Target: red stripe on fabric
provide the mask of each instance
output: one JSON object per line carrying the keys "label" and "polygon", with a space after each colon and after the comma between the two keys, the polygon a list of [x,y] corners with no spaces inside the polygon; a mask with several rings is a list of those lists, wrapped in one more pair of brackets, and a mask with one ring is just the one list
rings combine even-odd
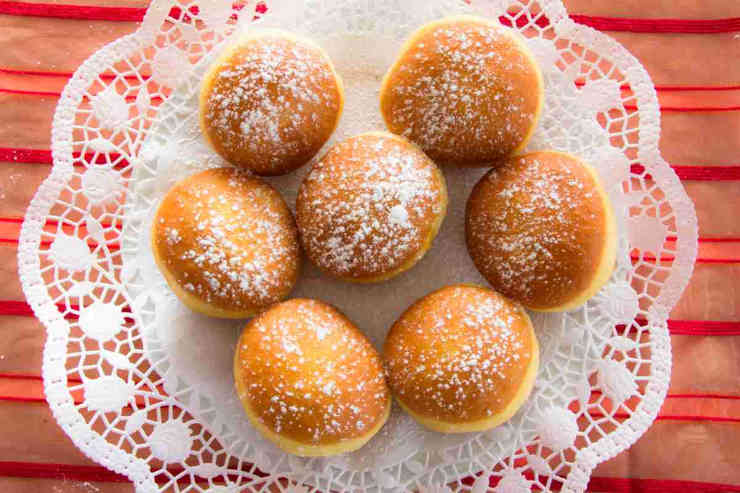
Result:
{"label": "red stripe on fabric", "polygon": [[[674,394],[668,393],[666,397],[668,398],[693,399],[706,399],[729,400],[740,400],[740,395],[735,395],[699,393],[694,394],[690,393],[682,394]],[[21,380],[27,380],[42,381],[43,377],[39,375],[24,373],[6,373],[0,372],[0,379]],[[82,381],[71,377],[67,377],[69,381],[77,383]],[[594,394],[600,394],[600,391],[594,391]]]}
{"label": "red stripe on fabric", "polygon": [[[696,320],[677,320],[669,319],[667,323],[670,333],[674,335],[712,335],[717,336],[740,335],[740,321],[718,321]],[[34,316],[33,311],[29,305],[23,301],[7,300],[0,300],[0,315],[29,316]],[[61,312],[67,311],[66,305],[56,305]],[[77,305],[68,307],[73,310],[78,310]],[[124,306],[124,312],[129,313],[130,309]],[[638,321],[643,326],[646,322],[644,321]],[[75,317],[71,314],[68,314],[69,317]]]}
{"label": "red stripe on fabric", "polygon": [[[685,106],[661,106],[660,110],[664,112],[721,112],[738,111],[740,110],[740,106],[699,106],[693,107]],[[624,105],[623,107],[627,110],[634,111],[638,109],[637,105]]]}
{"label": "red stripe on fabric", "polygon": [[725,181],[740,180],[740,166],[714,166],[710,167],[700,166],[695,166],[675,165],[673,167],[680,179],[685,180],[705,181],[720,180]]}
{"label": "red stripe on fabric", "polygon": [[[0,316],[12,316],[35,317],[35,314],[29,304],[24,301],[6,300],[0,300]],[[68,308],[71,310],[78,310],[79,306],[73,305],[68,307],[59,303],[56,308],[62,313],[67,312]],[[65,314],[65,319],[72,320],[77,318],[76,314],[69,312]]]}
{"label": "red stripe on fabric", "polygon": [[[94,6],[67,4],[33,3],[18,1],[0,1],[0,14],[8,15],[55,18],[82,20],[92,20],[122,22],[141,22],[148,8],[142,7],[128,7]],[[173,7],[168,14],[172,19],[182,19],[189,23],[189,14],[197,15],[198,11],[198,6],[191,6],[185,11],[178,7]],[[257,5],[257,12],[263,14],[266,10],[264,4]],[[232,8],[238,10],[244,7],[243,3],[235,2]]]}
{"label": "red stripe on fabric", "polygon": [[[54,479],[68,481],[129,483],[130,481],[127,477],[109,470],[102,466],[69,465],[69,464],[4,461],[0,463],[0,477],[12,477]],[[187,474],[183,475],[184,470],[183,466],[168,466],[167,471],[169,476],[179,477],[176,481],[180,484],[191,484],[191,476]],[[166,484],[170,482],[169,477],[161,474],[154,479],[159,484]],[[211,479],[214,484],[224,484],[224,479],[221,475]],[[195,475],[195,482],[207,488],[205,478],[201,479]],[[228,478],[236,482],[237,478],[229,473]],[[253,473],[259,475],[264,473],[254,468]],[[252,465],[244,463],[243,467],[247,468]]]}
{"label": "red stripe on fabric", "polygon": [[[684,421],[707,422],[725,422],[740,423],[740,417],[711,416],[697,415],[658,415],[656,418],[657,421]],[[600,412],[588,412],[589,416],[595,418],[607,418],[626,419],[631,417],[630,413],[620,412],[608,415]]]}
{"label": "red stripe on fabric", "polygon": [[0,88],[0,93],[29,96],[42,96],[59,97],[61,94],[61,92],[41,91],[32,91],[20,90],[14,89]]}
{"label": "red stripe on fabric", "polygon": [[[699,243],[733,243],[740,242],[740,237],[699,237],[698,240]],[[668,241],[677,241],[677,236],[669,236],[665,238]]]}
{"label": "red stripe on fabric", "polygon": [[[740,263],[740,258],[708,258],[700,257],[696,259],[696,264],[735,264]],[[654,263],[659,260],[662,263],[673,262],[676,258],[672,256],[663,256],[658,259],[657,257],[650,255],[631,255],[631,261],[642,261]]]}
{"label": "red stripe on fabric", "polygon": [[39,3],[32,3],[13,1],[0,1],[0,14],[7,15],[45,17],[87,20],[122,21],[137,22],[141,21],[147,8],[127,7],[91,6]]}
{"label": "red stripe on fabric", "polygon": [[[23,224],[24,218],[22,217],[0,217],[0,223]],[[114,224],[108,221],[104,221],[99,224],[105,229],[110,228],[114,228],[120,230],[124,227],[119,223]],[[47,218],[45,225],[48,226],[60,226],[60,221],[55,219]],[[70,223],[61,223],[63,228],[65,226],[74,227],[74,225]]]}
{"label": "red stripe on fabric", "polygon": [[740,17],[720,19],[651,19],[590,16],[573,14],[569,17],[576,22],[600,30],[645,33],[720,33],[740,31]]}
{"label": "red stripe on fabric", "polygon": [[124,476],[108,470],[101,466],[90,466],[58,464],[3,461],[0,464],[0,476],[7,477],[38,478],[68,480],[88,482],[130,482],[130,480]]}
{"label": "red stripe on fabric", "polygon": [[[0,88],[0,94],[4,93],[9,94],[24,96],[51,97],[55,97],[57,98],[61,96],[61,92],[47,91],[31,91],[12,89],[4,88]],[[159,96],[155,96],[149,100],[153,102],[160,103],[163,101],[163,98]],[[133,96],[128,96],[124,99],[128,102],[134,102],[137,98]],[[89,99],[86,95],[83,99],[87,100]]]}
{"label": "red stripe on fabric", "polygon": [[[0,148],[0,161],[17,162],[31,164],[45,164],[49,165],[53,164],[52,150],[44,149],[12,148]],[[118,153],[112,153],[108,154],[87,152],[84,156],[85,160],[90,161],[94,159],[96,164],[107,164],[106,155],[113,161],[118,161],[122,156]],[[128,165],[127,160],[122,160],[116,164],[116,170]],[[77,152],[72,154],[74,160],[80,159],[81,154]],[[83,163],[74,163],[78,165]]]}
{"label": "red stripe on fabric", "polygon": [[[721,107],[709,106],[685,107],[660,106],[660,110],[666,112],[711,112],[734,111],[740,110],[740,106]],[[62,92],[44,91],[30,91],[6,88],[0,88],[0,94],[2,93],[25,96],[39,96],[60,97]],[[637,110],[639,108],[634,105],[625,105],[624,108],[631,111]],[[128,102],[135,101],[136,97],[125,97]],[[162,98],[157,96],[151,100],[161,102]],[[623,90],[629,90],[629,86],[623,86]]]}
{"label": "red stripe on fabric", "polygon": [[[116,243],[104,243],[102,244],[89,239],[87,243],[90,248],[106,247],[110,251],[116,251],[120,250],[120,244]],[[0,237],[0,243],[11,244],[17,245],[19,242],[18,238]],[[42,240],[40,243],[41,246],[47,247],[51,245],[53,241],[47,240]]]}
{"label": "red stripe on fabric", "polygon": [[697,399],[708,399],[731,400],[740,400],[740,395],[711,394],[674,394],[668,393],[666,398]]}
{"label": "red stripe on fabric", "polygon": [[733,336],[740,335],[740,321],[713,321],[691,320],[676,320],[670,319],[668,322],[668,327],[672,335],[680,335],[723,336]]}
{"label": "red stripe on fabric", "polygon": [[[740,165],[720,166],[697,166],[673,165],[673,169],[682,180],[709,181],[720,180],[725,181],[740,180]],[[10,148],[0,148],[0,161],[8,161],[35,164],[53,164],[51,150],[41,149]],[[633,164],[630,171],[634,174],[641,174],[646,170],[641,164]],[[98,162],[105,163],[104,154],[98,154]],[[111,159],[116,160],[121,156],[118,154],[110,154]],[[94,157],[94,153],[88,153],[84,156],[89,160]],[[125,161],[117,166],[126,166]],[[73,156],[78,159],[79,154]]]}
{"label": "red stripe on fabric", "polygon": [[[736,85],[698,86],[682,86],[660,85],[654,86],[657,91],[665,91],[669,92],[680,91],[735,91],[740,90],[740,84]],[[6,73],[12,75],[21,75],[65,78],[71,78],[74,72],[52,71],[42,71],[26,70],[0,67],[0,73]],[[100,78],[106,80],[114,79],[116,76],[112,74],[99,74]],[[138,76],[129,75],[125,77],[134,80],[139,80]],[[630,86],[625,84],[620,88],[624,90],[631,90]],[[584,86],[584,81],[576,81],[576,86]],[[143,74],[141,77],[146,80],[152,76]]]}
{"label": "red stripe on fabric", "polygon": [[[660,415],[655,419],[659,420],[684,421],[700,421],[721,422],[725,422],[740,423],[740,418],[736,417],[700,416],[702,415]],[[626,413],[622,415],[617,416],[626,418],[630,416]]]}
{"label": "red stripe on fabric", "polygon": [[36,403],[45,403],[47,402],[44,397],[22,396],[8,395],[4,395],[0,394],[0,401],[11,402]]}
{"label": "red stripe on fabric", "polygon": [[[681,421],[704,422],[733,423],[740,423],[740,418],[734,417],[714,416],[692,415],[658,415],[656,418],[657,421]],[[27,396],[7,395],[0,395],[0,401],[23,402],[33,402],[37,403],[46,402],[45,397],[31,395]],[[627,413],[614,413],[608,417],[619,419],[627,419],[631,415]],[[606,418],[607,415],[597,412],[590,412],[589,416],[593,418]],[[75,399],[75,404],[82,404],[82,400]]]}
{"label": "red stripe on fabric", "polygon": [[718,483],[702,482],[679,480],[629,478],[595,477],[591,477],[587,489],[590,491],[607,491],[611,493],[687,493],[685,492],[698,493],[740,492],[740,486],[729,485]]}
{"label": "red stripe on fabric", "polygon": [[[636,32],[663,33],[716,33],[740,31],[740,18],[712,19],[646,19],[594,16],[578,14],[573,14],[569,17],[578,23],[602,30]],[[126,7],[91,6],[37,3],[31,3],[15,1],[0,1],[0,14],[26,16],[52,17],[74,19],[140,22],[146,12],[146,8]],[[535,22],[541,27],[549,26],[549,19],[541,15]],[[515,20],[520,28],[529,21],[524,15]],[[173,9],[169,16],[179,18],[181,14],[178,9]],[[502,23],[511,25],[510,18],[500,17]]]}
{"label": "red stripe on fabric", "polygon": [[[0,237],[0,243],[17,245],[19,243],[18,239],[10,238],[6,238]],[[43,240],[45,241],[41,241],[40,245],[44,247],[48,247],[50,246],[52,242],[48,240]]]}
{"label": "red stripe on fabric", "polygon": [[[45,463],[2,461],[0,465],[0,476],[8,477],[38,478],[96,482],[116,482],[123,483],[130,482],[126,477],[100,466],[91,466]],[[649,479],[637,478],[617,478],[592,476],[588,485],[589,490],[608,491],[617,493],[697,492],[701,493],[722,491],[727,492],[740,492],[740,486],[726,485],[727,484],[676,480]],[[498,478],[492,478],[490,487],[496,487],[498,483]],[[176,476],[180,471],[172,469],[171,473]]]}
{"label": "red stripe on fabric", "polygon": [[[47,71],[41,71],[18,69],[0,67],[0,73],[5,73],[11,75],[38,76],[47,77],[52,77],[71,78],[74,74],[71,72]],[[130,80],[138,81],[140,77],[145,80],[149,79],[151,75],[143,75],[139,76],[133,75],[128,75],[123,78]],[[97,76],[103,80],[112,80],[119,76],[104,73]]]}
{"label": "red stripe on fabric", "polygon": [[[43,381],[43,377],[40,375],[29,374],[23,373],[0,373],[0,379],[17,380],[22,380]],[[78,378],[68,376],[67,379],[70,382],[77,384],[82,382],[82,380]]]}
{"label": "red stripe on fabric", "polygon": [[735,91],[740,90],[740,85],[712,86],[676,86],[660,85],[656,85],[655,88],[658,91],[672,92],[691,91]]}
{"label": "red stripe on fabric", "polygon": [[[680,320],[668,319],[667,325],[671,335],[692,335],[727,336],[740,335],[740,321],[722,321],[700,320]],[[621,332],[626,330],[633,331],[637,329],[633,326],[636,324],[643,327],[647,325],[647,320],[638,318],[628,328],[623,324],[617,325],[616,329]]]}
{"label": "red stripe on fabric", "polygon": [[[731,181],[740,180],[740,165],[718,166],[698,166],[672,165],[673,169],[681,180],[700,181]],[[643,174],[645,170],[644,166],[640,164],[633,164],[631,167],[631,173],[639,175]],[[646,177],[650,177],[649,173]]]}
{"label": "red stripe on fabric", "polygon": [[0,161],[5,161],[40,164],[52,164],[52,152],[49,150],[18,148],[0,148]]}

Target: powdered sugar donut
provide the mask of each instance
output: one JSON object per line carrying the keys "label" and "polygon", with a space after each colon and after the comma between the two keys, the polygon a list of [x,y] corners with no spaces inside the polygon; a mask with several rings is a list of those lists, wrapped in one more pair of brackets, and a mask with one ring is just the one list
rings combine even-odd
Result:
{"label": "powdered sugar donut", "polygon": [[424,297],[407,309],[390,330],[384,345],[384,357],[390,388],[401,406],[420,423],[436,431],[451,433],[480,431],[492,428],[506,421],[520,408],[532,389],[539,362],[538,343],[526,311],[519,305],[488,289],[470,285],[456,285],[443,288]]}
{"label": "powdered sugar donut", "polygon": [[319,301],[304,299],[294,299],[273,306],[251,321],[244,329],[238,343],[234,361],[234,373],[236,389],[249,419],[262,434],[287,452],[302,456],[327,456],[355,450],[364,444],[380,430],[390,414],[390,394],[385,381],[380,357],[370,343],[348,319],[332,307]]}
{"label": "powdered sugar donut", "polygon": [[444,177],[436,165],[419,149],[404,138],[383,132],[370,132],[350,138],[334,146],[311,170],[300,187],[296,209],[296,219],[306,255],[320,268],[331,275],[350,281],[363,282],[376,282],[391,278],[412,267],[429,248],[440,227],[446,212],[447,196]]}
{"label": "powdered sugar donut", "polygon": [[156,213],[152,226],[152,245],[154,258],[169,285],[182,302],[195,311],[212,316],[226,318],[247,318],[265,307],[286,297],[297,281],[300,267],[300,252],[295,224],[289,209],[278,192],[260,179],[233,168],[211,169],[192,175],[174,186],[165,196]]}
{"label": "powdered sugar donut", "polygon": [[540,311],[561,311],[577,308],[596,293],[607,281],[615,266],[617,237],[616,224],[611,204],[594,169],[576,157],[562,152],[543,151],[512,158],[484,176],[473,189],[467,205],[466,220],[466,234],[468,250],[477,268],[495,290],[518,301],[528,308]]}
{"label": "powdered sugar donut", "polygon": [[200,99],[200,121],[202,132],[212,147],[232,164],[248,169],[260,175],[281,175],[303,166],[314,156],[329,138],[337,125],[342,111],[344,94],[342,82],[327,54],[312,42],[278,30],[263,30],[246,34],[226,49],[209,69],[202,84]]}
{"label": "powdered sugar donut", "polygon": [[487,165],[522,149],[534,131],[543,105],[543,80],[534,56],[517,34],[493,21],[473,16],[453,16],[427,24],[413,33],[403,47],[396,61],[383,80],[380,97],[381,112],[390,131],[405,136],[417,144],[434,160],[462,165]]}

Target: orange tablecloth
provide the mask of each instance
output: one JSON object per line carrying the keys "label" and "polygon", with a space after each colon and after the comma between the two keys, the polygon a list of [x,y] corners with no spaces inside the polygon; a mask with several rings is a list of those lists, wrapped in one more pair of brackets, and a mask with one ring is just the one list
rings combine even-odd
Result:
{"label": "orange tablecloth", "polygon": [[[647,68],[657,86],[663,112],[661,148],[664,157],[680,171],[687,189],[696,204],[700,227],[700,261],[680,303],[672,313],[674,368],[670,393],[656,423],[634,447],[596,469],[590,490],[594,491],[740,491],[740,219],[740,3],[734,0],[624,0],[566,0],[567,6],[578,20],[606,30],[633,52]],[[45,330],[28,311],[17,276],[16,249],[20,220],[33,193],[50,170],[48,153],[24,150],[49,150],[51,117],[61,88],[77,66],[100,46],[137,28],[135,20],[148,0],[45,0],[49,6],[33,2],[0,2],[0,334],[0,491],[7,493],[35,492],[131,493],[132,486],[83,456],[58,427],[43,399],[39,375]],[[71,1],[78,6],[116,7],[108,10],[66,8]]]}

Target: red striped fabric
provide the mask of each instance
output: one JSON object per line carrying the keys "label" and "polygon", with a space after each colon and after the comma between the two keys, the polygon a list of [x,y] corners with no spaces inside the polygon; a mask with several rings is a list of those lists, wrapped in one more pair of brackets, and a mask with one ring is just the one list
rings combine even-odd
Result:
{"label": "red striped fabric", "polygon": [[[669,92],[680,91],[736,91],[740,90],[740,84],[736,85],[693,86],[656,85],[655,88],[658,91],[665,91]],[[22,75],[46,77],[69,78],[73,77],[73,72],[53,71],[42,71],[15,69],[6,67],[0,67],[0,73],[12,75]],[[116,76],[112,74],[103,74],[99,76],[105,80],[112,79]],[[623,90],[630,90],[629,85],[625,85],[620,88]],[[130,78],[138,81],[138,77],[134,76],[127,76]],[[583,81],[575,83],[580,86],[583,85]],[[146,79],[150,76],[145,76],[142,78]]]}
{"label": "red striped fabric", "polygon": [[645,33],[719,33],[740,31],[740,17],[723,19],[644,19],[589,16],[575,14],[570,16],[574,21],[599,30]]}
{"label": "red striped fabric", "polygon": [[[706,181],[729,181],[740,180],[740,165],[718,166],[696,166],[676,165],[672,166],[681,180]],[[33,164],[53,164],[51,151],[46,149],[8,148],[0,148],[0,161],[19,162]],[[633,164],[630,171],[635,174],[642,174],[646,168],[639,164]],[[102,163],[106,162],[105,157],[99,154],[98,161]],[[112,160],[117,160],[121,155],[111,154]],[[90,153],[85,155],[88,160],[93,158],[94,154]],[[118,166],[125,166],[127,162],[121,162]]]}
{"label": "red striped fabric", "polygon": [[687,393],[683,394],[676,394],[668,393],[666,398],[687,399],[709,399],[732,400],[740,400],[740,395],[709,394],[704,394],[700,393],[694,394]]}
{"label": "red striped fabric", "polygon": [[[126,477],[111,471],[101,466],[87,466],[52,463],[45,463],[2,461],[0,465],[0,477],[40,478],[77,481],[84,482],[130,482]],[[632,478],[591,477],[588,487],[589,491],[607,491],[613,493],[633,493],[688,492],[697,493],[740,492],[740,486],[717,483],[675,480]],[[493,480],[490,487],[495,487],[498,482]],[[172,470],[171,474],[175,475],[180,471]],[[555,490],[559,490],[558,486],[553,485]]]}
{"label": "red striped fabric", "polygon": [[7,15],[44,17],[89,20],[122,21],[137,22],[141,21],[147,8],[102,6],[90,6],[24,2],[14,1],[0,1],[0,14]]}
{"label": "red striped fabric", "polygon": [[[0,148],[0,161],[14,162],[32,164],[45,164],[49,165],[53,164],[52,150],[48,149],[12,148]],[[107,164],[106,154],[94,153],[90,152],[85,154],[85,158],[88,162],[94,159],[97,164]],[[122,155],[116,153],[107,154],[112,162],[118,161]],[[116,164],[116,168],[125,167],[128,163],[124,160]],[[73,153],[73,159],[78,159],[81,155],[78,153]]]}
{"label": "red striped fabric", "polygon": [[[740,106],[661,106],[660,110],[664,112],[688,112],[692,113],[713,112],[729,112],[740,111]],[[635,111],[639,108],[635,105],[623,105],[624,108],[629,111]]]}
{"label": "red striped fabric", "polygon": [[588,486],[588,490],[592,491],[616,493],[721,493],[740,492],[740,486],[715,483],[690,481],[658,479],[624,478],[596,477],[591,477]]}
{"label": "red striped fabric", "polygon": [[717,321],[679,320],[669,320],[667,325],[672,335],[678,335],[713,336],[735,336],[740,335],[740,322],[730,321]]}
{"label": "red striped fabric", "polygon": [[[692,112],[696,113],[719,112],[729,112],[740,111],[740,106],[661,106],[660,110],[664,112]],[[0,88],[0,94],[10,94],[22,96],[49,97],[60,97],[62,92],[50,91],[38,91],[7,88]],[[629,111],[635,111],[639,108],[634,105],[624,105],[624,108]],[[157,96],[151,101],[161,102],[162,98]],[[126,97],[126,101],[135,101],[135,97]]]}
{"label": "red striped fabric", "polygon": [[[712,19],[703,20],[689,19],[644,19],[609,17],[572,14],[571,19],[581,24],[601,30],[612,31],[654,33],[719,33],[740,31],[740,18]],[[146,8],[72,5],[11,1],[0,1],[0,14],[8,15],[50,17],[74,19],[138,22],[142,20]],[[549,20],[544,16],[540,16],[535,22],[542,27],[549,25]],[[516,19],[518,24],[525,24],[529,21],[524,15]],[[176,19],[182,14],[178,8],[169,14]],[[502,23],[511,25],[510,19],[501,17]]]}
{"label": "red striped fabric", "polygon": [[[692,181],[731,181],[740,180],[740,165],[716,166],[671,165],[680,179]],[[633,164],[631,167],[631,173],[640,175],[645,172],[644,166],[640,164]],[[2,152],[0,149],[0,156]]]}
{"label": "red striped fabric", "polygon": [[[735,322],[731,321],[682,320],[671,320],[668,321],[668,327],[672,335],[708,335],[719,336],[740,335],[740,321]],[[22,316],[33,317],[34,313],[30,306],[25,301],[9,300],[0,300],[0,316],[4,315],[9,316]],[[66,311],[67,307],[63,305],[58,305],[59,311]],[[71,309],[77,309],[78,307],[72,305]]]}

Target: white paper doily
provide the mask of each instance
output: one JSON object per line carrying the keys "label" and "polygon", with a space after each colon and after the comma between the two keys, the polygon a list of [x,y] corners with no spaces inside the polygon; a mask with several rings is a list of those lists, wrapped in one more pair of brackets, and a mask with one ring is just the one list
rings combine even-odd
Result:
{"label": "white paper doily", "polygon": [[[666,318],[689,279],[696,255],[697,225],[694,209],[679,181],[658,153],[659,111],[651,80],[636,59],[611,38],[571,21],[559,0],[474,0],[471,6],[460,0],[268,0],[266,16],[253,0],[233,7],[229,1],[154,0],[139,30],[99,50],[78,69],[61,96],[53,124],[54,168],[29,207],[21,232],[19,252],[20,277],[29,302],[48,330],[43,373],[48,402],[60,425],[89,457],[133,479],[139,491],[209,492],[346,490],[365,491],[474,491],[585,490],[592,468],[631,445],[654,420],[668,387],[671,357]],[[540,61],[547,85],[543,119],[528,149],[552,148],[575,152],[595,165],[606,183],[619,218],[620,238],[618,265],[609,283],[581,309],[569,313],[532,316],[541,344],[541,367],[532,396],[513,420],[489,432],[454,435],[427,432],[397,409],[380,434],[356,453],[325,459],[303,459],[286,455],[260,437],[247,422],[232,388],[232,350],[242,323],[204,318],[185,309],[166,287],[150,256],[148,234],[153,208],[173,182],[198,169],[224,163],[206,147],[197,128],[197,94],[201,75],[221,42],[240,30],[276,25],[311,37],[328,50],[346,84],[346,108],[334,140],[362,131],[383,128],[378,109],[379,82],[405,37],[420,24],[445,15],[470,12],[499,17],[522,33]],[[447,168],[450,210],[433,248],[413,270],[389,282],[368,287],[332,281],[308,265],[294,295],[316,297],[337,305],[379,346],[389,326],[412,301],[443,285],[465,281],[485,284],[473,267],[464,245],[464,205],[471,187],[486,170]],[[291,205],[306,167],[294,174],[271,180]]]}

